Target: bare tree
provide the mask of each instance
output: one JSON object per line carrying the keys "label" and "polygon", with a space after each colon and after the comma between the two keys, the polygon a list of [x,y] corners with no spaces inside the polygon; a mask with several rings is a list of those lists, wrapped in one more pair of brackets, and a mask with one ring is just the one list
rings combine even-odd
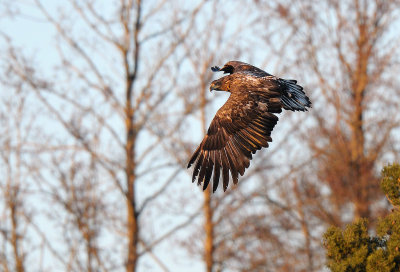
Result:
{"label": "bare tree", "polygon": [[398,37],[391,34],[391,28],[398,24],[399,14],[393,11],[400,5],[398,1],[341,1],[311,2],[294,6],[278,5],[274,8],[279,11],[281,23],[296,33],[291,41],[297,41],[293,46],[298,54],[298,63],[301,68],[305,81],[309,83],[309,89],[314,91],[314,108],[311,112],[314,118],[314,125],[309,129],[313,132],[302,139],[308,139],[308,146],[314,159],[311,170],[317,173],[316,179],[329,188],[331,205],[331,223],[340,224],[352,218],[352,214],[357,217],[377,218],[376,205],[383,198],[377,189],[377,166],[391,156],[397,157],[396,138],[392,136],[399,123],[398,117],[395,113],[399,101],[394,98],[399,91],[395,88],[396,76],[392,72],[399,68],[397,56],[399,41]]}
{"label": "bare tree", "polygon": [[[243,271],[267,270],[280,271],[319,271],[324,263],[319,239],[325,227],[331,224],[340,226],[358,217],[367,217],[373,222],[380,214],[384,205],[383,198],[378,189],[378,179],[380,164],[398,157],[398,138],[394,136],[400,125],[397,109],[399,105],[398,90],[399,81],[396,73],[399,69],[399,37],[392,32],[399,24],[399,1],[309,1],[297,3],[255,1],[266,12],[259,17],[259,21],[265,20],[267,29],[280,29],[265,37],[272,52],[276,53],[271,62],[280,59],[277,74],[284,73],[296,78],[312,96],[313,108],[308,115],[313,117],[307,120],[298,116],[280,146],[283,153],[273,154],[272,165],[261,164],[258,177],[262,183],[251,200],[253,204],[258,203],[264,210],[242,216],[240,221],[233,224],[241,226],[252,239],[235,239],[236,248],[229,244],[224,256],[232,256],[227,263]],[[257,246],[262,254],[253,254],[246,259],[242,251],[249,252]],[[279,171],[274,171],[270,166],[282,164]],[[258,227],[249,230],[249,223]],[[232,232],[240,236],[245,232]],[[275,256],[280,251],[283,257]],[[243,213],[247,208],[242,204]],[[241,255],[235,253],[240,250]]]}
{"label": "bare tree", "polygon": [[[23,201],[25,192],[22,188],[21,182],[23,181],[21,158],[20,150],[16,147],[17,150],[13,149],[11,141],[2,144],[2,163],[7,169],[6,173],[3,177],[0,184],[1,192],[2,205],[1,218],[2,218],[0,228],[1,234],[2,254],[1,252],[0,262],[3,271],[14,271],[21,272],[25,271],[26,256],[27,252],[23,247],[24,239],[26,236],[26,222],[20,222],[24,219],[20,214],[26,215],[27,211]],[[16,165],[14,168],[14,162],[10,161],[13,159],[17,159]],[[12,155],[9,153],[15,153]]]}
{"label": "bare tree", "polygon": [[[24,185],[29,179],[29,172],[34,170],[30,168],[29,160],[32,158],[29,154],[28,148],[24,145],[25,141],[30,140],[32,135],[36,135],[35,131],[35,124],[29,114],[36,112],[27,107],[30,101],[23,83],[19,82],[14,82],[15,78],[12,74],[9,66],[5,66],[4,71],[8,81],[0,77],[0,82],[3,87],[0,103],[0,130],[1,134],[0,139],[0,155],[2,176],[0,179],[0,212],[1,216],[0,225],[0,242],[1,246],[0,261],[1,271],[14,271],[21,272],[26,271],[27,261],[30,256],[29,249],[34,247],[34,243],[29,242],[28,238],[28,232],[31,228],[29,221],[32,215],[35,214],[34,209],[29,207],[30,199],[29,197],[31,188]],[[6,92],[6,88],[15,88],[16,92],[11,94]],[[7,55],[6,49],[2,47],[2,54]],[[7,37],[1,36],[1,40],[7,42]]]}
{"label": "bare tree", "polygon": [[[148,214],[174,183],[178,174],[184,169],[182,161],[161,154],[168,154],[170,138],[184,118],[175,119],[174,111],[181,113],[179,106],[170,107],[171,103],[179,98],[175,92],[181,58],[177,50],[188,34],[205,2],[178,9],[167,1],[158,1],[149,5],[140,1],[121,1],[105,14],[103,5],[95,1],[80,2],[71,0],[61,10],[37,0],[30,4],[54,30],[55,46],[52,71],[41,70],[39,65],[22,57],[26,53],[11,45],[9,62],[13,72],[36,98],[35,103],[48,115],[45,121],[54,126],[45,133],[52,139],[41,146],[48,152],[40,173],[34,177],[37,186],[52,208],[48,213],[47,220],[64,223],[57,226],[62,231],[64,256],[54,249],[49,234],[41,232],[50,251],[67,270],[80,271],[105,271],[122,267],[127,271],[137,271],[139,258],[146,256],[153,260],[153,264],[167,271],[167,266],[154,251],[166,238],[193,220],[193,216],[189,216],[185,222],[170,226],[160,232],[140,232],[146,224],[150,225]],[[112,243],[99,242],[99,237],[106,234]],[[22,11],[18,16],[26,16]],[[125,211],[125,219],[121,218]]]}
{"label": "bare tree", "polygon": [[[289,113],[281,115],[279,125],[274,133],[282,136],[267,151],[258,153],[244,179],[239,184],[240,189],[230,196],[225,196],[213,209],[214,224],[213,263],[216,270],[232,269],[243,271],[319,271],[325,263],[319,238],[328,224],[341,225],[358,217],[377,218],[382,211],[383,197],[377,189],[378,183],[379,165],[389,159],[398,158],[398,140],[394,135],[399,128],[397,79],[399,39],[392,31],[399,23],[399,1],[322,1],[310,1],[294,4],[290,2],[255,1],[263,12],[252,26],[255,32],[264,27],[264,32],[259,32],[267,41],[268,61],[277,66],[272,73],[297,79],[313,97],[313,108],[310,113],[292,118]],[[255,189],[244,189],[243,184],[253,185],[248,180],[259,182]],[[239,193],[241,198],[231,197]]]}
{"label": "bare tree", "polygon": [[[246,36],[246,31],[253,22],[248,16],[252,11],[252,7],[243,8],[242,3],[236,2],[225,9],[221,9],[221,3],[216,0],[206,12],[202,14],[203,23],[194,25],[184,45],[189,65],[187,73],[184,74],[185,78],[189,78],[190,85],[184,89],[185,95],[192,94],[186,100],[187,108],[192,109],[200,124],[200,129],[197,142],[192,140],[188,140],[192,147],[186,157],[186,162],[192,152],[207,130],[210,122],[218,108],[224,101],[219,96],[223,94],[214,93],[210,96],[209,85],[213,78],[222,76],[222,74],[213,74],[209,68],[214,65],[221,65],[230,60],[244,58],[250,59],[253,55],[243,53],[247,46],[236,43],[242,38]],[[221,271],[223,260],[219,253],[224,231],[224,222],[221,217],[231,218],[234,214],[227,210],[222,213],[220,211],[226,209],[230,202],[224,203],[225,198],[231,198],[233,183],[232,188],[223,194],[220,192],[212,193],[212,186],[204,190],[202,203],[203,221],[201,226],[192,227],[190,241],[183,241],[184,246],[195,256],[202,256],[206,272]],[[240,19],[235,18],[229,19],[229,15],[241,8]]]}

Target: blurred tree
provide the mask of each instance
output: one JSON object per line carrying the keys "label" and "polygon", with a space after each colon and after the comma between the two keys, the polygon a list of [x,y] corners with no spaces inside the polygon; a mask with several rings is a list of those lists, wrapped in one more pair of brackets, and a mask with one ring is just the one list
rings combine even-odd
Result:
{"label": "blurred tree", "polygon": [[[314,108],[311,112],[314,118],[315,125],[311,125],[310,132],[307,136],[308,146],[314,159],[312,171],[317,172],[317,177],[329,191],[330,205],[325,208],[327,217],[321,219],[339,226],[353,218],[369,218],[371,223],[378,216],[382,197],[378,187],[377,165],[382,161],[398,156],[398,139],[393,133],[399,128],[400,120],[396,112],[400,102],[398,98],[399,90],[395,87],[399,82],[395,71],[399,69],[399,37],[392,34],[393,27],[399,23],[399,15],[396,11],[400,6],[399,1],[367,1],[354,0],[346,1],[307,2],[297,7],[287,7],[281,16],[296,30],[298,39],[299,67],[308,74],[308,80],[314,80],[308,87],[314,91]],[[299,12],[294,14],[291,8],[298,8]]]}
{"label": "blurred tree", "polygon": [[[55,47],[47,52],[37,51],[49,59],[46,63],[25,56],[31,53],[16,45],[17,41],[11,39],[12,33],[0,33],[6,42],[8,59],[1,62],[30,95],[36,97],[30,106],[41,109],[41,114],[35,117],[40,119],[46,138],[37,139],[43,149],[41,169],[31,178],[35,180],[35,188],[41,193],[35,197],[45,198],[49,207],[43,211],[49,220],[55,224],[56,239],[52,239],[54,233],[43,231],[47,227],[37,225],[48,253],[67,270],[82,271],[108,271],[117,268],[131,272],[137,270],[139,258],[145,256],[161,269],[168,270],[165,263],[154,252],[156,247],[173,233],[193,220],[193,214],[164,228],[155,230],[151,227],[156,213],[163,214],[162,209],[154,209],[158,201],[166,201],[166,190],[173,185],[177,175],[185,169],[184,163],[179,156],[159,156],[168,153],[173,139],[172,135],[189,113],[180,108],[176,85],[183,56],[177,49],[182,45],[197,18],[198,13],[207,3],[203,1],[188,5],[183,0],[180,6],[165,0],[148,2],[120,0],[111,5],[105,5],[99,1],[67,1],[61,6],[37,0],[27,3],[15,4],[11,16],[24,20],[37,20],[53,29]],[[16,266],[23,268],[24,255],[17,246],[24,237],[15,232],[13,243]],[[185,147],[174,144],[176,148],[181,148],[183,155]],[[13,193],[3,186],[3,193]],[[15,213],[22,206],[13,205]],[[40,265],[39,270],[47,266],[48,262]],[[14,199],[17,204],[20,198],[16,195]],[[17,185],[16,180],[10,179],[11,183]],[[20,231],[16,224],[13,231]],[[21,146],[28,144],[21,141]]]}
{"label": "blurred tree", "polygon": [[[283,127],[280,121],[274,135],[280,135],[282,142],[272,135],[275,142],[267,152],[258,154],[251,166],[257,170],[255,176],[260,183],[248,197],[249,204],[241,203],[241,209],[232,227],[232,241],[226,249],[227,263],[242,271],[321,271],[324,261],[320,241],[324,228],[329,225],[342,226],[356,218],[366,217],[373,226],[380,215],[386,213],[386,206],[382,200],[383,196],[378,187],[380,165],[385,161],[399,159],[400,149],[398,134],[400,124],[398,110],[400,103],[399,79],[397,75],[400,70],[400,36],[394,34],[400,23],[400,2],[395,0],[389,1],[368,1],[350,0],[346,1],[305,1],[301,2],[283,1],[254,1],[264,13],[258,15],[257,22],[252,29],[256,37],[265,38],[268,66],[275,65],[276,69],[268,71],[283,77],[293,77],[311,94],[313,107],[308,114],[293,117],[289,113],[279,116],[287,123],[292,119],[292,126]],[[274,152],[274,145],[279,145],[278,151]]]}
{"label": "blurred tree", "polygon": [[[236,59],[240,55],[241,49],[240,45],[233,46],[239,37],[244,34],[245,27],[248,22],[245,20],[240,20],[240,24],[228,16],[242,4],[238,2],[223,10],[220,9],[221,3],[217,1],[210,3],[209,8],[202,15],[203,23],[194,25],[188,37],[183,44],[188,64],[188,71],[182,75],[187,76],[189,79],[184,90],[184,96],[192,98],[186,101],[186,108],[192,109],[200,124],[200,130],[198,136],[200,140],[193,141],[193,137],[189,140],[191,147],[187,155],[186,160],[190,157],[196,146],[206,132],[211,119],[214,115],[217,109],[212,101],[217,101],[222,105],[220,95],[226,97],[227,94],[215,93],[210,94],[209,84],[213,78],[222,76],[222,73],[212,73],[210,67],[216,65],[222,65],[230,59]],[[184,238],[183,244],[193,255],[198,256],[202,255],[205,266],[205,271],[210,272],[215,271],[219,271],[219,264],[224,261],[219,259],[216,253],[218,250],[218,241],[224,239],[221,235],[220,229],[224,229],[218,220],[220,215],[214,211],[218,209],[225,209],[224,205],[221,205],[221,200],[231,193],[222,194],[219,192],[213,193],[210,187],[203,192],[203,202],[202,204],[203,218],[202,226],[194,226],[190,232],[189,242]],[[241,17],[246,19],[246,14],[250,14],[249,9],[243,9]],[[229,217],[233,215],[227,212],[223,215]],[[208,27],[210,25],[214,26],[212,28]],[[189,97],[188,93],[192,93]]]}
{"label": "blurred tree", "polygon": [[29,251],[34,245],[27,240],[27,233],[33,228],[29,222],[31,217],[35,210],[29,207],[29,187],[24,185],[29,178],[29,159],[23,156],[25,150],[24,141],[29,138],[29,134],[34,134],[34,125],[24,120],[24,116],[30,112],[27,108],[27,104],[30,99],[26,97],[26,93],[21,84],[15,84],[13,76],[9,74],[9,82],[0,82],[18,91],[13,95],[2,95],[0,102],[0,152],[1,170],[2,174],[0,180],[0,245],[1,249],[0,258],[0,270],[22,272],[26,270]]}
{"label": "blurred tree", "polygon": [[400,164],[395,164],[384,167],[382,171],[382,178],[381,187],[390,203],[394,206],[392,213],[379,220],[376,232],[377,236],[369,236],[367,219],[359,219],[352,223],[346,226],[344,231],[337,227],[332,226],[324,233],[324,245],[326,249],[327,261],[327,265],[331,271],[339,272],[344,271],[364,271],[371,272],[375,271],[390,272],[399,271],[400,267],[400,183]]}

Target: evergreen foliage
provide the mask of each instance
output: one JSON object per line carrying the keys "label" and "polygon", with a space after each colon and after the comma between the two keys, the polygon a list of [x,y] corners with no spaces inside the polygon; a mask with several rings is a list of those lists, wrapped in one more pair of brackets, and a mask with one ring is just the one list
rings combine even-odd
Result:
{"label": "evergreen foliage", "polygon": [[391,272],[400,271],[400,164],[395,164],[384,167],[382,174],[381,188],[394,208],[389,215],[379,220],[376,230],[376,235],[369,235],[368,219],[358,219],[354,223],[350,224],[343,230],[337,227],[332,226],[324,233],[324,247],[326,248],[327,266],[332,272],[374,272],[372,271]]}

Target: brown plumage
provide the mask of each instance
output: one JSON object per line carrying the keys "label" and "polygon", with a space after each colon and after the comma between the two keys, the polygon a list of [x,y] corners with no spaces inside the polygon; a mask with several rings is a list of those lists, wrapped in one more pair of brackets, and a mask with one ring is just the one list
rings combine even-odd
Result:
{"label": "brown plumage", "polygon": [[204,184],[202,189],[206,189],[212,178],[213,193],[217,188],[222,173],[223,191],[227,189],[229,182],[229,171],[235,185],[238,181],[238,175],[243,176],[245,169],[249,167],[252,154],[264,147],[268,147],[268,143],[272,141],[271,133],[278,120],[276,113],[280,113],[284,109],[295,111],[306,111],[308,107],[312,107],[309,99],[295,80],[287,80],[275,77],[256,67],[249,64],[237,61],[230,61],[221,68],[216,66],[211,68],[213,72],[222,71],[229,74],[211,83],[209,90],[226,91],[231,93],[230,97],[222,107],[217,111],[203,140],[189,160],[188,168],[195,163],[192,181],[197,180],[198,185]]}

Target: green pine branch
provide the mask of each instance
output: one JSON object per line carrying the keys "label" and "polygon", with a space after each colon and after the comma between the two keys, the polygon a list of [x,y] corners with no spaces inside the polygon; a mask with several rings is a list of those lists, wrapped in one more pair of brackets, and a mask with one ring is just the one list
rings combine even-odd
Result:
{"label": "green pine branch", "polygon": [[400,164],[395,164],[384,167],[382,174],[381,188],[390,202],[394,207],[389,215],[379,220],[376,230],[376,235],[370,235],[368,228],[368,219],[360,219],[350,224],[343,230],[337,227],[332,226],[325,232],[323,237],[327,260],[327,267],[333,272],[373,272],[377,271],[386,272],[391,272],[400,271]]}

